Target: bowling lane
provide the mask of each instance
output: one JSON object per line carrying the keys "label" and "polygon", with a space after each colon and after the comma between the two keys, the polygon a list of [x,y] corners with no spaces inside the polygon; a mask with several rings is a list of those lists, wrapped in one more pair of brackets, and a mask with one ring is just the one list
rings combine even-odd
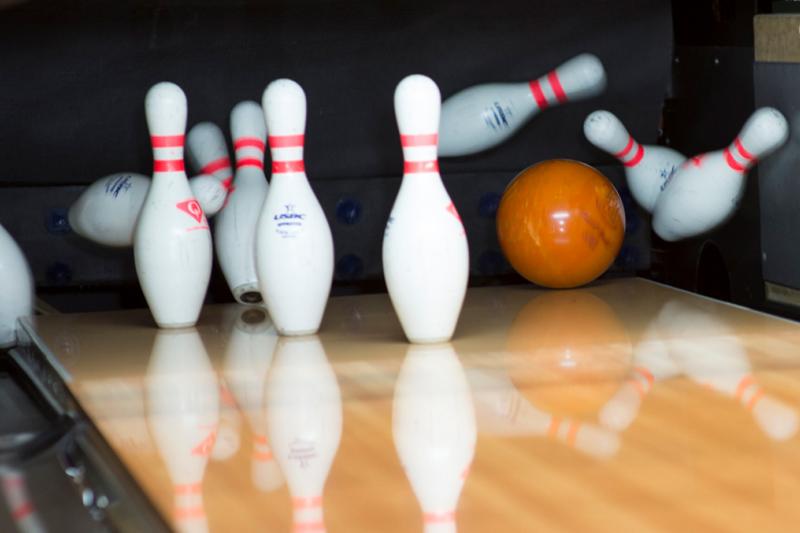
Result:
{"label": "bowling lane", "polygon": [[788,531],[800,521],[800,442],[797,435],[800,404],[800,324],[712,301],[639,279],[606,280],[580,290],[544,291],[527,286],[469,289],[453,343],[409,346],[385,294],[330,299],[319,336],[279,339],[268,317],[259,309],[236,305],[205,307],[196,329],[156,331],[147,310],[38,317],[29,324],[77,401],[160,512],[178,531],[320,531],[433,531],[674,531],[680,528],[707,531]]}

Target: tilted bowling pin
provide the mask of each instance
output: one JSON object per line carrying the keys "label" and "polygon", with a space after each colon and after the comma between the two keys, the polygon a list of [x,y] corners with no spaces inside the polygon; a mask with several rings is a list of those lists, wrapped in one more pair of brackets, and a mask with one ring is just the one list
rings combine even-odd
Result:
{"label": "tilted bowling pin", "polygon": [[420,75],[405,77],[397,86],[394,97],[395,110],[405,162],[402,182],[385,230],[383,244],[383,266],[388,292],[405,334],[411,342],[419,343],[447,341],[452,337],[466,292],[469,270],[469,253],[465,231],[457,211],[444,186],[438,170],[437,151],[437,127],[439,123],[440,99],[439,89],[430,78]]}
{"label": "tilted bowling pin", "polygon": [[267,134],[263,110],[256,102],[244,101],[236,105],[231,112],[230,125],[236,153],[236,172],[233,189],[229,196],[227,205],[217,218],[214,230],[214,242],[218,261],[228,285],[235,299],[241,303],[258,303],[263,300],[259,291],[255,263],[255,235],[258,219],[269,188],[263,171],[265,146]]}
{"label": "tilted bowling pin", "polygon": [[[68,216],[70,227],[81,236],[98,244],[114,247],[132,247],[134,231],[151,182],[149,177],[137,173],[123,172],[100,178],[85,189],[69,209]],[[206,175],[199,175],[189,179],[189,185],[205,214],[210,217],[221,209],[227,193],[223,186],[213,177]]]}
{"label": "tilted bowling pin", "polygon": [[602,64],[598,58],[591,54],[581,54],[567,61],[549,73],[536,80],[519,83],[494,83],[477,85],[463,90],[447,98],[442,106],[439,153],[441,157],[461,156],[477,153],[496,146],[513,136],[524,124],[541,111],[553,106],[590,97],[602,92],[606,85],[606,75]]}
{"label": "tilted bowling pin", "polygon": [[272,176],[270,189],[260,215],[256,235],[256,266],[261,294],[271,317],[281,335],[299,335],[315,333],[319,328],[330,291],[333,273],[333,242],[330,228],[321,206],[313,192],[305,172],[303,157],[304,134],[306,118],[306,96],[299,84],[289,79],[281,79],[271,82],[264,92],[262,102],[265,114],[272,160]]}
{"label": "tilted bowling pin", "polygon": [[177,85],[166,81],[153,86],[148,92],[145,103],[146,117],[153,147],[154,163],[153,181],[145,200],[134,235],[134,255],[137,274],[145,297],[158,327],[192,327],[198,319],[209,281],[212,263],[212,247],[208,223],[200,205],[193,196],[184,170],[183,147],[187,108],[186,97]]}
{"label": "tilted bowling pin", "polygon": [[721,150],[700,155],[685,162],[664,185],[653,211],[653,230],[665,241],[675,241],[695,236],[710,231],[726,221],[736,209],[744,190],[746,173],[756,162],[776,149],[784,143],[788,134],[788,124],[782,114],[774,108],[766,107],[757,110],[748,120],[731,145]]}
{"label": "tilted bowling pin", "polygon": [[233,178],[233,172],[223,131],[216,124],[209,122],[201,122],[192,127],[187,136],[187,155],[191,165],[199,173],[215,176],[229,192],[232,186]]}
{"label": "tilted bowling pin", "polygon": [[473,459],[477,435],[475,414],[469,388],[462,365],[450,343],[432,346],[411,346],[408,350],[396,382],[393,404],[392,424],[395,447],[406,474],[423,511],[424,530],[428,533],[456,531],[456,511],[459,498]]}
{"label": "tilted bowling pin", "polygon": [[146,398],[147,418],[155,444],[173,483],[174,497],[174,525],[178,531],[207,531],[208,527],[203,504],[202,482],[208,460],[215,443],[219,418],[219,395],[217,379],[199,335],[195,329],[158,331],[153,347],[146,377]]}
{"label": "tilted bowling pin", "polygon": [[0,489],[7,504],[9,513],[19,533],[46,533],[47,531],[31,498],[23,471],[8,464],[1,464],[0,469]]}
{"label": "tilted bowling pin", "polygon": [[280,338],[266,385],[267,426],[275,457],[285,477],[292,498],[294,531],[325,531],[323,512],[323,494],[326,481],[339,446],[342,428],[342,411],[341,394],[336,377],[317,336]]}
{"label": "tilted bowling pin", "polygon": [[633,138],[619,119],[609,111],[599,110],[589,115],[584,122],[584,135],[595,146],[617,158],[625,167],[627,185],[633,197],[640,206],[648,212],[652,212],[654,206],[664,184],[672,174],[687,158],[671,148],[654,145],[642,145]]}
{"label": "tilted bowling pin", "polygon": [[11,235],[0,224],[0,348],[6,348],[16,344],[17,319],[21,317],[33,315],[34,282],[31,271],[23,253]]}

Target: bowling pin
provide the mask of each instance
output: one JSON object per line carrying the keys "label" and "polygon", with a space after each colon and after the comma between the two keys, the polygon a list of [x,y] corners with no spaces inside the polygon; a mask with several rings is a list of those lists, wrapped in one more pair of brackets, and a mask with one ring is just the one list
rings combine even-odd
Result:
{"label": "bowling pin", "polygon": [[6,502],[10,516],[18,533],[46,533],[46,529],[30,496],[25,477],[22,470],[7,464],[1,464],[0,469],[0,489]]}
{"label": "bowling pin", "polygon": [[584,122],[584,135],[595,146],[617,158],[625,167],[626,181],[631,194],[637,203],[648,212],[652,212],[654,205],[663,185],[672,174],[687,158],[671,148],[654,145],[642,145],[633,138],[619,119],[609,111],[599,110],[589,115]]}
{"label": "bowling pin", "polygon": [[22,317],[33,315],[34,284],[31,271],[23,253],[11,235],[0,224],[0,348],[7,348],[16,344],[17,320]]}
{"label": "bowling pin", "polygon": [[334,257],[331,231],[321,206],[313,192],[305,172],[303,150],[306,115],[306,96],[301,86],[288,78],[271,82],[264,92],[262,102],[265,114],[272,160],[272,176],[270,189],[260,215],[256,235],[256,267],[261,294],[271,317],[279,333],[283,335],[301,335],[315,333],[319,328],[332,283]]}
{"label": "bowling pin", "polygon": [[465,231],[458,213],[444,186],[438,170],[437,151],[437,127],[439,123],[440,99],[439,89],[430,78],[420,75],[405,77],[397,86],[394,97],[395,110],[405,162],[403,178],[384,233],[383,248],[384,275],[391,300],[406,335],[411,342],[419,343],[448,341],[452,337],[466,292],[469,270],[469,253]]}
{"label": "bowling pin", "polygon": [[726,221],[736,209],[744,190],[746,173],[756,162],[776,149],[785,142],[788,134],[788,124],[782,114],[774,108],[765,107],[757,110],[749,119],[731,145],[721,150],[700,155],[685,162],[665,183],[653,210],[653,229],[663,240],[672,241],[693,237],[712,230]]}
{"label": "bowling pin", "polygon": [[159,331],[154,342],[145,380],[147,418],[153,440],[173,483],[174,497],[174,525],[178,531],[208,531],[203,502],[202,482],[209,457],[215,444],[219,418],[219,395],[217,379],[199,335],[194,328]]}
{"label": "bowling pin", "polygon": [[336,377],[317,336],[280,338],[266,385],[267,426],[275,457],[284,475],[292,498],[294,531],[325,531],[323,512],[323,491],[330,469],[339,447],[342,428],[342,412],[341,395]]}
{"label": "bowling pin", "polygon": [[[98,244],[113,247],[132,247],[134,230],[150,184],[150,178],[140,174],[124,172],[110,175],[96,181],[86,188],[69,210],[68,217],[70,227],[81,236]],[[189,179],[189,184],[196,199],[207,216],[212,216],[222,208],[227,192],[215,178],[205,175],[199,175]]]}
{"label": "bowling pin", "polygon": [[187,136],[187,155],[190,163],[197,172],[213,176],[219,180],[229,193],[233,180],[233,172],[223,131],[216,124],[209,122],[201,122],[192,127]]}
{"label": "bowling pin", "polygon": [[253,438],[253,450],[251,458],[251,476],[254,486],[265,492],[274,490],[283,484],[283,479],[270,447],[267,432],[264,404],[265,383],[272,360],[278,337],[271,321],[263,309],[249,307],[240,309],[239,316],[233,328],[225,351],[224,374],[237,403],[249,422]]}
{"label": "bowling pin", "polygon": [[242,416],[233,394],[223,376],[218,376],[220,401],[219,418],[215,443],[210,456],[211,461],[226,461],[235,455],[240,448],[241,442],[240,431],[241,433]]}
{"label": "bowling pin", "polygon": [[153,86],[148,92],[145,103],[146,116],[153,146],[154,164],[153,182],[147,194],[134,235],[134,255],[137,274],[145,297],[158,327],[192,327],[198,319],[209,281],[212,263],[211,237],[207,221],[201,207],[193,196],[184,169],[183,146],[187,107],[185,94],[176,84],[163,82]]}
{"label": "bowling pin", "polygon": [[218,261],[228,285],[235,299],[242,304],[259,303],[263,300],[259,290],[255,262],[255,233],[258,220],[268,189],[263,169],[265,144],[267,135],[264,114],[260,106],[253,101],[244,101],[236,105],[231,112],[230,124],[236,155],[236,174],[227,205],[217,218],[214,230],[214,242]]}
{"label": "bowling pin", "polygon": [[580,100],[599,94],[606,87],[606,75],[602,64],[598,58],[591,54],[581,54],[567,61],[549,73],[536,80],[520,83],[494,83],[477,85],[463,90],[447,98],[442,106],[439,153],[440,157],[462,156],[480,152],[496,146],[513,136],[521,127],[542,110],[573,100]]}
{"label": "bowling pin", "polygon": [[462,366],[451,344],[411,346],[408,350],[396,382],[393,404],[392,424],[395,447],[408,479],[423,511],[424,530],[428,533],[456,531],[456,511],[459,498],[473,459],[477,435],[475,414],[469,386]]}

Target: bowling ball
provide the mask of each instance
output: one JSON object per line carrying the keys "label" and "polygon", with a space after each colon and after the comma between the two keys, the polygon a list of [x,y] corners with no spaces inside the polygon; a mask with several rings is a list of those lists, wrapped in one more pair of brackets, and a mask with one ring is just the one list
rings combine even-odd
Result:
{"label": "bowling ball", "polygon": [[609,305],[599,297],[583,290],[570,290],[540,294],[524,306],[515,318],[509,330],[507,344],[509,356],[508,373],[513,384],[534,406],[553,415],[584,419],[594,416],[614,395],[624,383],[632,368],[633,346],[624,325]]}
{"label": "bowling ball", "polygon": [[504,192],[496,216],[497,233],[502,250],[510,263],[519,274],[538,285],[553,288],[572,288],[588,283],[603,274],[613,262],[621,247],[625,231],[625,214],[621,199],[613,185],[604,175],[592,167],[579,162],[567,160],[548,160],[529,167],[516,176]]}

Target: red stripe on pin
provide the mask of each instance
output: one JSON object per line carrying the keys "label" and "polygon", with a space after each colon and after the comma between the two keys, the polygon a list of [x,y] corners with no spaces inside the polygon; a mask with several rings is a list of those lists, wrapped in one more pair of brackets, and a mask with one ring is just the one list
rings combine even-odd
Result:
{"label": "red stripe on pin", "polygon": [[434,513],[424,513],[423,518],[425,524],[448,523],[455,521],[455,513],[453,510],[448,512]]}
{"label": "red stripe on pin", "polygon": [[298,135],[269,136],[268,139],[270,148],[281,148],[302,147],[304,143],[304,137],[303,133]]}
{"label": "red stripe on pin", "polygon": [[438,134],[432,134],[402,135],[401,136],[401,143],[402,147],[434,146],[438,144]]}
{"label": "red stripe on pin", "polygon": [[304,498],[293,498],[292,501],[293,508],[296,510],[301,509],[307,509],[318,508],[322,506],[322,499],[321,495],[316,497]]}
{"label": "red stripe on pin", "polygon": [[548,74],[548,80],[556,98],[558,102],[562,103],[566,103],[568,100],[566,93],[564,90],[556,71],[553,71]]}
{"label": "red stripe on pin", "polygon": [[175,160],[154,160],[154,172],[171,172],[184,171],[185,168],[183,159],[179,159]]}
{"label": "red stripe on pin", "polygon": [[548,103],[540,84],[538,80],[533,81],[529,82],[529,86],[537,105],[540,109],[544,109],[548,107]]}
{"label": "red stripe on pin", "polygon": [[174,493],[178,495],[194,494],[198,494],[202,492],[202,487],[200,483],[196,483],[192,484],[182,484],[174,486]]}
{"label": "red stripe on pin", "polygon": [[24,502],[14,509],[12,513],[12,516],[15,521],[20,521],[24,519],[33,513],[34,509],[31,502]]}
{"label": "red stripe on pin", "polygon": [[223,186],[229,193],[233,191],[233,187],[232,183],[233,181],[233,176],[230,176],[221,181]]}
{"label": "red stripe on pin", "polygon": [[237,161],[237,169],[244,167],[251,166],[259,168],[263,170],[264,166],[262,161],[258,159],[252,158],[248,158]]}
{"label": "red stripe on pin", "polygon": [[222,169],[231,167],[230,161],[228,157],[223,157],[210,162],[201,169],[201,173],[206,174],[212,174],[217,171]]}
{"label": "red stripe on pin", "polygon": [[234,143],[234,149],[237,150],[247,147],[252,147],[264,151],[265,147],[265,143],[261,139],[254,137],[241,137],[243,138],[236,139]]}
{"label": "red stripe on pin", "polygon": [[438,160],[431,161],[404,161],[404,173],[407,174],[416,173],[437,172],[439,171]]}
{"label": "red stripe on pin", "polygon": [[644,155],[644,151],[643,146],[639,144],[638,149],[636,154],[630,161],[623,163],[625,167],[634,167],[638,165],[642,160]]}
{"label": "red stripe on pin", "polygon": [[734,144],[737,150],[742,157],[747,160],[754,160],[755,156],[745,149],[740,139],[738,137],[734,140]]}
{"label": "red stripe on pin", "polygon": [[325,524],[321,521],[314,521],[312,522],[295,522],[293,529],[294,533],[299,533],[314,532],[325,531]]}
{"label": "red stripe on pin", "polygon": [[730,148],[725,148],[724,153],[725,160],[729,167],[735,171],[739,172],[743,172],[746,168],[737,161],[733,156],[729,149]]}
{"label": "red stripe on pin", "polygon": [[297,160],[293,161],[272,161],[272,173],[274,174],[296,172],[305,172],[304,164],[304,160]]}
{"label": "red stripe on pin", "polygon": [[620,159],[625,157],[633,148],[635,144],[633,137],[629,135],[628,143],[626,145],[624,149],[612,155],[617,158]]}
{"label": "red stripe on pin", "polygon": [[151,142],[153,147],[156,148],[183,147],[184,143],[184,135],[159,136],[151,136]]}

